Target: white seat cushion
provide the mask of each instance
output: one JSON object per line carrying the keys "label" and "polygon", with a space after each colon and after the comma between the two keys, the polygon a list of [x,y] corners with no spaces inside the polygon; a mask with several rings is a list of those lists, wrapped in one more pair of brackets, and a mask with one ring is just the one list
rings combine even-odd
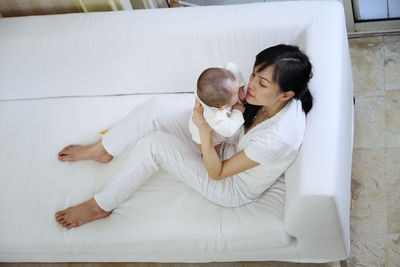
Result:
{"label": "white seat cushion", "polygon": [[[0,125],[8,125],[0,131],[0,213],[8,215],[0,217],[0,261],[44,260],[53,261],[65,260],[74,261],[84,260],[115,261],[117,255],[126,260],[129,256],[136,260],[148,256],[147,261],[181,259],[183,254],[190,259],[205,257],[206,253],[228,252],[231,259],[238,252],[289,246],[293,240],[285,233],[283,224],[284,202],[284,182],[282,177],[257,203],[238,208],[224,208],[210,202],[176,178],[162,170],[142,187],[125,203],[113,211],[112,216],[69,230],[64,229],[55,220],[53,213],[86,200],[106,186],[128,154],[123,154],[108,164],[86,161],[71,163],[58,161],[57,154],[67,144],[88,144],[98,140],[100,131],[108,128],[137,104],[151,97],[150,95],[135,96],[67,98],[9,101],[0,102]],[[195,101],[192,94],[163,95],[167,100],[173,98],[179,101]]]}

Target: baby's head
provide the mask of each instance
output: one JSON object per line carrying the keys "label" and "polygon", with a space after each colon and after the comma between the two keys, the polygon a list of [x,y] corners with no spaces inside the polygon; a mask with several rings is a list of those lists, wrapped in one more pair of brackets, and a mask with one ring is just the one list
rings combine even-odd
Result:
{"label": "baby's head", "polygon": [[230,71],[223,68],[208,68],[202,72],[198,79],[197,84],[197,94],[201,101],[207,105],[211,107],[222,108],[233,106],[238,100],[238,93],[239,87],[238,82],[234,74]]}

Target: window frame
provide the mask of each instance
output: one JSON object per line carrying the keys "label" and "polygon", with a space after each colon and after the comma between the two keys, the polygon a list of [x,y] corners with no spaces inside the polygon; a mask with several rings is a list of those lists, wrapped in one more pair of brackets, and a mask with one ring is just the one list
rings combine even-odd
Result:
{"label": "window frame", "polygon": [[343,0],[343,4],[345,13],[346,21],[347,32],[350,34],[364,33],[367,32],[371,33],[388,32],[400,32],[400,19],[388,19],[380,20],[366,21],[362,21],[356,22],[354,15],[354,7],[352,1],[354,0]]}

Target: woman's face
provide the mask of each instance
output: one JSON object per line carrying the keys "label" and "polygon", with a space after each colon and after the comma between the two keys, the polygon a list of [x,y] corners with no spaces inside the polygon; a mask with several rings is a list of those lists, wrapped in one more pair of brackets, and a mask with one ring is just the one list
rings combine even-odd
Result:
{"label": "woman's face", "polygon": [[281,97],[281,93],[278,84],[272,81],[273,69],[272,65],[260,72],[257,72],[260,66],[256,66],[253,70],[252,74],[251,74],[246,97],[246,102],[253,105],[266,106],[274,105]]}

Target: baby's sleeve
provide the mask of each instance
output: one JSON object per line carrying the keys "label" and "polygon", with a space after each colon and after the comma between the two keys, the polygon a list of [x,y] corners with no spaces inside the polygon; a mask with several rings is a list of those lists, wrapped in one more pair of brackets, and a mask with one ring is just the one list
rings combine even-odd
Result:
{"label": "baby's sleeve", "polygon": [[233,109],[230,114],[230,116],[227,116],[225,112],[224,117],[223,114],[219,114],[214,124],[212,125],[210,124],[214,131],[221,135],[225,137],[229,137],[231,136],[243,125],[244,121],[243,115],[239,110],[235,109]]}
{"label": "baby's sleeve", "polygon": [[193,141],[197,143],[197,144],[201,144],[200,136],[199,134],[199,130],[197,126],[195,124],[192,119],[193,117],[193,112],[192,115],[190,117],[188,124],[190,133]]}

